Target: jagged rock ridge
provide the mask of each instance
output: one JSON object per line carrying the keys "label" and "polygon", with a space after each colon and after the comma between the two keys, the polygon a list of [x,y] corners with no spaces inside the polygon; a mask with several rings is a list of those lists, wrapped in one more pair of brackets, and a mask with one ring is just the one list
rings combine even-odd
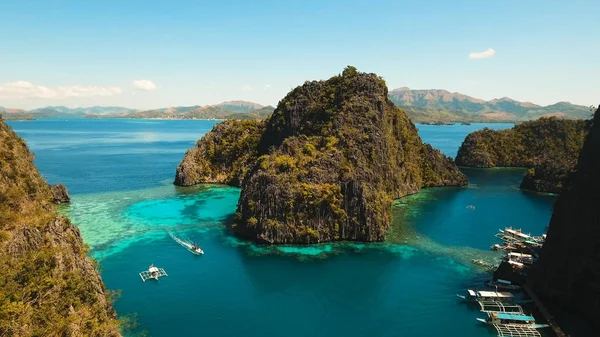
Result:
{"label": "jagged rock ridge", "polygon": [[[245,175],[236,175],[234,180],[241,182],[242,190],[234,227],[234,233],[256,241],[270,243],[313,243],[338,240],[383,241],[391,219],[391,201],[429,186],[461,186],[467,183],[466,177],[457,169],[452,160],[421,141],[416,128],[408,119],[405,113],[390,102],[384,80],[374,74],[358,73],[354,67],[348,67],[343,73],[328,80],[307,82],[293,90],[282,100],[262,131],[257,128],[249,132],[253,139],[259,138],[256,151],[244,158],[224,156],[226,162],[234,162],[239,167],[252,167]],[[209,157],[198,155],[218,146],[215,140],[219,139],[223,143],[238,143],[234,132],[227,131],[239,128],[239,122],[230,122],[214,129],[200,140],[195,150],[189,151],[177,171],[176,183],[215,182],[232,182],[228,175],[238,171],[220,165]]]}

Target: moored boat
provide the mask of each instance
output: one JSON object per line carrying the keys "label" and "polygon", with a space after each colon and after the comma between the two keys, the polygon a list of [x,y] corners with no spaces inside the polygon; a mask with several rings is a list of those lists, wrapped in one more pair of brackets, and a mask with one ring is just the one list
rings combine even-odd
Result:
{"label": "moored boat", "polygon": [[483,323],[498,326],[503,326],[526,327],[536,329],[546,328],[550,326],[547,324],[539,324],[535,322],[535,318],[531,316],[523,314],[515,313],[488,313],[487,319],[477,318],[477,320]]}
{"label": "moored boat", "polygon": [[506,302],[515,302],[515,296],[509,292],[484,291],[468,289],[467,291],[467,295],[457,295],[458,297],[468,301],[485,301]]}
{"label": "moored boat", "polygon": [[486,286],[498,289],[501,289],[509,291],[518,291],[522,290],[521,286],[513,284],[510,281],[499,279],[495,280],[490,280],[483,282]]}

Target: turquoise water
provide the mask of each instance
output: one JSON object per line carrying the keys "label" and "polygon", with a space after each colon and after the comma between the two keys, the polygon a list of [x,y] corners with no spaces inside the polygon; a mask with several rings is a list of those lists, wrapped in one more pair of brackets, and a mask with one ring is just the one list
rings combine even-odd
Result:
{"label": "turquoise water", "polygon": [[[115,306],[120,315],[136,313],[139,328],[128,333],[156,336],[195,335],[220,336],[460,336],[493,336],[492,331],[476,322],[477,311],[458,302],[455,294],[486,279],[486,274],[469,263],[473,257],[494,262],[499,256],[488,249],[498,228],[513,225],[539,234],[548,222],[555,197],[519,191],[522,169],[465,170],[472,184],[467,188],[434,188],[393,202],[393,220],[387,242],[374,244],[342,243],[311,246],[256,246],[230,236],[224,225],[232,218],[239,195],[239,189],[213,185],[179,189],[171,185],[175,168],[187,148],[215,123],[206,121],[43,120],[10,123],[36,153],[36,164],[51,183],[63,182],[70,188],[74,202],[62,209],[81,229],[84,239],[102,264],[102,277],[109,288],[122,290],[122,296]],[[474,124],[469,126],[419,126],[421,136],[452,157],[468,132],[485,127],[503,128],[511,125]],[[168,229],[195,239],[207,253],[203,256],[194,256],[178,245],[166,233]],[[158,282],[142,282],[137,274],[151,263],[164,268],[169,275]],[[466,209],[472,203],[476,210]]]}

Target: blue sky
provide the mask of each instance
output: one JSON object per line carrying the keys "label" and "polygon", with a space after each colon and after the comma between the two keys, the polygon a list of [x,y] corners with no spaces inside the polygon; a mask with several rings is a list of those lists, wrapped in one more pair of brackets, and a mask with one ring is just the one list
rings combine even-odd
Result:
{"label": "blue sky", "polygon": [[[600,31],[597,20],[600,9],[600,1],[509,0],[447,1],[352,0],[290,1],[112,1],[47,1],[5,0],[0,3],[0,106],[29,109],[49,105],[85,106],[96,105],[117,105],[143,109],[180,105],[204,105],[239,99],[274,105],[292,88],[307,80],[324,79],[341,72],[346,65],[355,65],[360,71],[374,72],[385,78],[390,89],[405,86],[415,89],[441,88],[485,99],[508,97],[544,105],[564,101],[587,105],[600,103]],[[469,54],[485,51],[489,58],[469,58]]]}

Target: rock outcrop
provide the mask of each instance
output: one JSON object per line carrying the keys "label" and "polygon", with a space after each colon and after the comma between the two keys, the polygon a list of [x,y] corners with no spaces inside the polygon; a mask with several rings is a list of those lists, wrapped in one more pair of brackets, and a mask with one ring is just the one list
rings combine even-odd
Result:
{"label": "rock outcrop", "polygon": [[532,168],[525,177],[521,185],[522,188],[542,192],[558,193],[566,183],[565,179],[574,168],[578,156],[589,128],[590,121],[580,120],[563,120],[552,117],[523,123],[507,130],[496,130],[484,129],[469,134],[459,149],[456,159],[457,165],[462,166],[485,168],[498,167],[521,167]]}
{"label": "rock outcrop", "polygon": [[218,124],[198,142],[195,147],[187,151],[184,158],[177,168],[174,185],[189,186],[201,183],[221,183],[239,187],[250,166],[254,164],[258,157],[258,143],[264,130],[264,121],[247,120],[241,121],[229,120]]}
{"label": "rock outcrop", "polygon": [[563,190],[554,206],[545,244],[529,278],[535,290],[550,299],[556,301],[562,306],[579,312],[600,327],[600,193],[600,124],[600,112],[597,111],[579,158],[576,170],[569,180],[568,186]]}
{"label": "rock outcrop", "polygon": [[106,291],[94,262],[86,256],[87,248],[83,243],[78,228],[54,211],[52,190],[41,177],[33,164],[33,157],[26,144],[0,119],[0,315],[0,336],[120,336],[115,313],[111,305],[111,294]]}
{"label": "rock outcrop", "polygon": [[53,202],[58,204],[71,202],[70,201],[70,196],[69,196],[67,188],[62,184],[56,184],[51,186],[51,190],[53,201]]}
{"label": "rock outcrop", "polygon": [[[233,229],[236,234],[262,243],[314,243],[340,240],[383,241],[391,220],[391,200],[417,192],[420,188],[434,186],[464,186],[468,181],[451,159],[421,141],[414,124],[409,121],[405,112],[395,107],[389,99],[385,81],[376,75],[357,72],[355,68],[347,67],[342,74],[325,81],[312,81],[293,89],[279,104],[272,116],[267,120],[255,150],[247,149],[232,156],[233,151],[219,159],[211,156],[209,149],[221,147],[220,143],[240,143],[231,135],[243,136],[227,130],[238,128],[239,122],[232,122],[217,127],[200,140],[195,150],[189,150],[177,171],[176,183],[188,185],[200,182],[224,182],[235,186],[238,181],[242,189]],[[245,174],[239,167],[250,168]]]}

